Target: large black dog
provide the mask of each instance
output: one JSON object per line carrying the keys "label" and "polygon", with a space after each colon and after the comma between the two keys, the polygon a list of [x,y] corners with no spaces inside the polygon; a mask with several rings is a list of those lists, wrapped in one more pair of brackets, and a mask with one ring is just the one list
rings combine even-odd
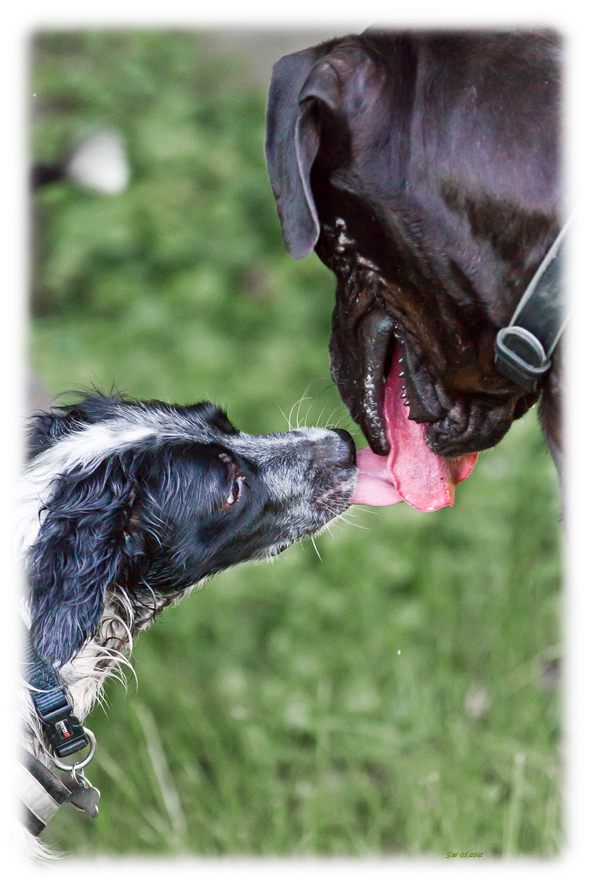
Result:
{"label": "large black dog", "polygon": [[[560,133],[560,40],[553,32],[367,32],[285,56],[274,67],[268,107],[266,157],[287,250],[297,259],[315,251],[338,278],[330,348],[333,376],[341,395],[376,455],[387,456],[404,423],[411,419],[414,446],[407,463],[421,461],[420,448],[448,459],[493,447],[537,399],[494,370],[494,341],[499,329],[507,325],[520,298],[561,228]],[[541,389],[540,417],[549,447],[560,468],[560,372],[557,358]],[[401,378],[396,396],[387,396],[387,377]],[[404,414],[394,414],[394,403],[405,401]]]}

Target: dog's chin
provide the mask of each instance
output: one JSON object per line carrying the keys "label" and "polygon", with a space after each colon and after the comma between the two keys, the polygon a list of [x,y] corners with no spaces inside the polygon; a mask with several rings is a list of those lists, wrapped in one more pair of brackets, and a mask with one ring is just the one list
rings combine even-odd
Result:
{"label": "dog's chin", "polygon": [[[519,415],[516,411],[516,394],[480,396],[476,395],[458,396],[446,389],[443,379],[426,371],[420,362],[417,371],[410,370],[406,349],[402,348],[397,366],[400,370],[405,401],[408,407],[408,419],[422,425],[426,445],[435,455],[446,458],[455,458],[482,451],[496,446],[509,430],[513,421]],[[386,425],[387,418],[383,406],[382,419]]]}
{"label": "dog's chin", "polygon": [[426,444],[433,453],[445,458],[458,457],[492,448],[497,445],[509,430],[513,421],[514,405],[504,405],[491,409],[490,405],[476,400],[469,400],[464,402],[460,402],[445,415],[443,419],[433,423],[424,423],[424,435]]}

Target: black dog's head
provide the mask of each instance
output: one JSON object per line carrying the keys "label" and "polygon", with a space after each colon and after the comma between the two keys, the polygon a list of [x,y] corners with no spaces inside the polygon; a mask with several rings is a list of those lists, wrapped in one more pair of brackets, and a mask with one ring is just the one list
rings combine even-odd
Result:
{"label": "black dog's head", "polygon": [[36,417],[31,432],[31,460],[25,473],[21,533],[27,557],[33,642],[42,655],[61,664],[71,658],[95,632],[111,591],[124,594],[133,612],[134,633],[192,585],[234,564],[277,554],[296,540],[315,533],[347,508],[355,485],[355,447],[347,431],[312,428],[254,437],[234,429],[224,412],[207,401],[183,408],[156,401],[134,403],[95,394],[77,405]]}
{"label": "black dog's head", "polygon": [[266,151],[269,174],[288,252],[299,259],[314,249],[337,276],[337,295],[330,346],[333,376],[342,397],[376,454],[387,455],[392,443],[387,425],[398,421],[384,412],[384,382],[393,363],[402,375],[410,420],[424,425],[424,439],[432,451],[447,458],[492,447],[535,400],[494,369],[494,341],[499,328],[507,324],[519,300],[560,229],[560,39],[551,32],[366,32],[288,55],[275,64],[269,96]]}

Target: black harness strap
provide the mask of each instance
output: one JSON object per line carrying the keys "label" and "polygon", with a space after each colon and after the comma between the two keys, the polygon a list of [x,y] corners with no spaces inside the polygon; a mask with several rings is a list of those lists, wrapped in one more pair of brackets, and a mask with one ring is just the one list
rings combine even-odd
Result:
{"label": "black harness strap", "polygon": [[560,232],[523,295],[508,326],[500,329],[495,342],[495,367],[498,372],[514,381],[525,391],[533,393],[550,368],[552,355],[566,324],[564,305],[564,288],[562,284],[563,256],[565,238],[570,222],[570,218]]}
{"label": "black harness strap", "polygon": [[[41,723],[57,767],[64,771],[60,782],[46,765],[25,749],[19,764],[18,792],[23,808],[23,823],[33,835],[38,836],[62,804],[67,801],[92,818],[97,818],[100,793],[83,774],[83,765],[91,761],[96,749],[96,742],[91,731],[84,728],[73,712],[73,706],[56,669],[36,651],[25,625],[25,676],[36,713]],[[72,755],[89,745],[90,751],[82,762],[67,766],[58,759]]]}
{"label": "black harness strap", "polygon": [[26,677],[37,714],[41,722],[48,741],[55,755],[60,758],[70,755],[88,745],[89,741],[79,720],[73,714],[72,704],[59,679],[56,670],[37,653],[29,639],[27,645]]}

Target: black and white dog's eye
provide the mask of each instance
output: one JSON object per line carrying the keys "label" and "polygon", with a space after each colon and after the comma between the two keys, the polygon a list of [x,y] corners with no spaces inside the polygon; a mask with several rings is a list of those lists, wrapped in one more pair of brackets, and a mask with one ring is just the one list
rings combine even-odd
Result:
{"label": "black and white dog's eye", "polygon": [[240,498],[245,481],[244,476],[239,474],[233,480],[229,494],[223,506],[226,509],[233,507],[237,503]]}

